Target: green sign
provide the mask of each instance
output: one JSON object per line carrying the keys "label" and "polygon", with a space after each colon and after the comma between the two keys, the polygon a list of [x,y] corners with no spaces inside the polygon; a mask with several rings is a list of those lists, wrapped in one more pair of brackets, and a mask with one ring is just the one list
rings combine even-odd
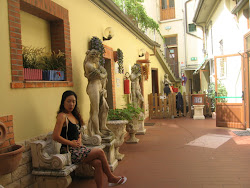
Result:
{"label": "green sign", "polygon": [[191,61],[196,61],[197,59],[197,57],[191,57]]}

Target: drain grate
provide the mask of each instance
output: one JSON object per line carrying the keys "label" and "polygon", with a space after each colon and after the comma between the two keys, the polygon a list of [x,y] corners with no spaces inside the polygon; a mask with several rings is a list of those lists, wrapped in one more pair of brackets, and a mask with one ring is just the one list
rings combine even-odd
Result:
{"label": "drain grate", "polygon": [[144,126],[154,126],[156,124],[154,123],[144,123]]}
{"label": "drain grate", "polygon": [[244,131],[231,131],[238,136],[250,136],[250,131],[246,131],[248,130]]}

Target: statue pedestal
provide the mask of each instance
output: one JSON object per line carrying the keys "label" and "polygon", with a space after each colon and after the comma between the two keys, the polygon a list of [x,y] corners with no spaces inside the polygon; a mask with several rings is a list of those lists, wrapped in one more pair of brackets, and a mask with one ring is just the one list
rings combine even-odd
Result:
{"label": "statue pedestal", "polygon": [[111,121],[107,121],[107,126],[113,133],[115,137],[115,146],[114,144],[115,150],[115,158],[119,161],[120,161],[124,158],[124,154],[121,154],[119,151],[120,146],[124,143],[124,137],[126,133],[125,129],[126,125],[129,122],[126,120],[113,120]]}
{"label": "statue pedestal", "polygon": [[138,120],[137,124],[138,122],[138,127],[139,127],[137,132],[136,135],[145,135],[146,131],[146,129],[144,127],[144,120]]}
{"label": "statue pedestal", "polygon": [[194,109],[194,114],[193,119],[196,120],[200,120],[205,119],[205,116],[203,114],[203,109],[205,105],[193,105]]}
{"label": "statue pedestal", "polygon": [[115,141],[117,140],[113,138],[115,137],[110,136],[109,137],[103,138],[102,139],[102,144],[105,145],[104,151],[106,155],[107,159],[108,162],[111,170],[113,173],[114,169],[118,166],[118,161],[115,156]]}

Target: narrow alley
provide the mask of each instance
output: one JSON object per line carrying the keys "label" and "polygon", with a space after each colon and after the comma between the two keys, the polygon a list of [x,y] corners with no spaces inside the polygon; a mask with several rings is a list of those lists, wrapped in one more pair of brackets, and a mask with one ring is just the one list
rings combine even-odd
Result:
{"label": "narrow alley", "polygon": [[[121,147],[120,152],[125,154],[124,158],[119,164],[114,173],[117,175],[123,174],[128,177],[127,183],[118,187],[125,188],[250,188],[250,182],[249,176],[250,172],[250,166],[249,162],[250,150],[249,151],[250,140],[250,136],[238,136],[233,133],[234,129],[216,127],[215,120],[210,118],[203,120],[194,120],[190,118],[179,118],[175,119],[156,119],[148,121],[156,123],[152,126],[144,126],[147,130],[146,135],[136,135],[140,140],[138,144],[128,144],[124,143]],[[93,179],[86,180],[74,178],[70,188],[82,187],[95,188],[95,184]]]}

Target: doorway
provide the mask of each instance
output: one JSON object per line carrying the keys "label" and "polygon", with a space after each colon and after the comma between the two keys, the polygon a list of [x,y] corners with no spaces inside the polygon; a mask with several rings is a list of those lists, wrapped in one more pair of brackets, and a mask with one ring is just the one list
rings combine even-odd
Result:
{"label": "doorway", "polygon": [[158,69],[153,68],[151,69],[152,81],[152,93],[155,94],[155,93],[159,94],[159,90],[158,79]]}
{"label": "doorway", "polygon": [[214,56],[215,68],[215,88],[216,110],[216,126],[220,127],[224,127],[244,129],[246,128],[245,123],[245,119],[244,96],[244,87],[243,80],[244,82],[243,61],[243,57],[239,54],[230,54],[232,55]]}
{"label": "doorway", "polygon": [[107,79],[108,77],[108,81],[106,86],[107,94],[107,100],[106,98],[109,108],[109,109],[113,109],[114,108],[113,99],[113,94],[112,90],[113,92],[112,81],[111,65],[111,59],[105,59],[104,69],[105,68],[106,70],[108,75]]}

